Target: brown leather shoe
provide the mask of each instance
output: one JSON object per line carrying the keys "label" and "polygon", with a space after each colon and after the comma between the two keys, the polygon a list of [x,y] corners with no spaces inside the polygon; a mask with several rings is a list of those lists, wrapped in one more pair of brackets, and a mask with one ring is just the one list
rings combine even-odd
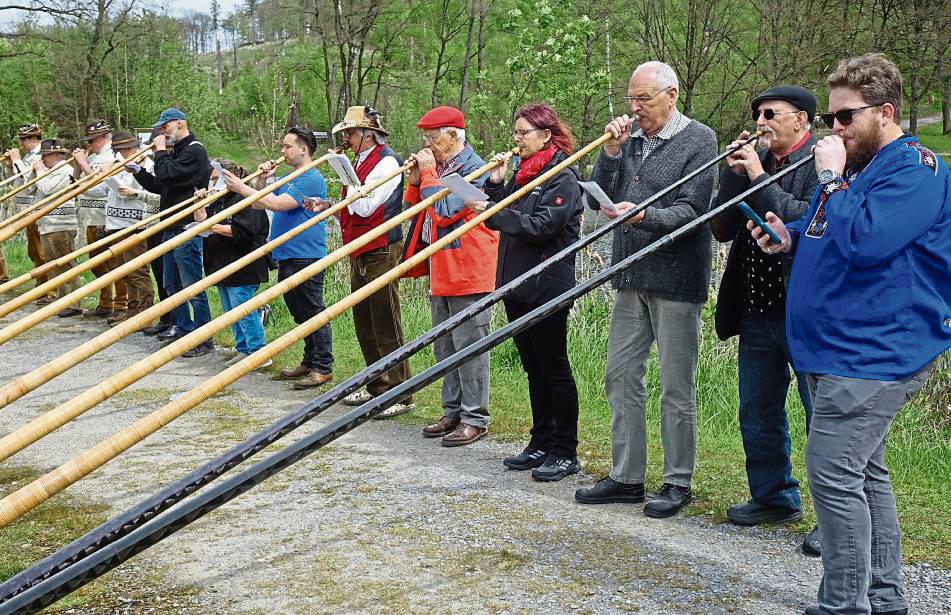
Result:
{"label": "brown leather shoe", "polygon": [[280,372],[280,376],[285,379],[291,379],[295,380],[308,375],[314,370],[312,368],[301,365],[292,369],[282,369]]}
{"label": "brown leather shoe", "polygon": [[425,426],[422,430],[423,437],[432,438],[441,437],[453,432],[460,423],[460,418],[443,416],[440,420],[435,423]]}
{"label": "brown leather shoe", "polygon": [[316,371],[311,371],[308,375],[293,383],[293,388],[298,390],[318,387],[332,380],[333,378],[333,374],[322,374]]}
{"label": "brown leather shoe", "polygon": [[100,307],[94,309],[86,310],[83,314],[84,317],[98,317],[107,318],[112,317],[116,315],[115,311],[111,309]]}
{"label": "brown leather shoe", "polygon": [[105,320],[109,326],[113,326],[129,318],[129,313],[125,310],[120,311],[116,311],[114,316],[109,317]]}
{"label": "brown leather shoe", "polygon": [[476,441],[485,436],[487,432],[487,428],[464,424],[460,424],[450,433],[442,437],[441,444],[447,447],[454,447],[467,445]]}

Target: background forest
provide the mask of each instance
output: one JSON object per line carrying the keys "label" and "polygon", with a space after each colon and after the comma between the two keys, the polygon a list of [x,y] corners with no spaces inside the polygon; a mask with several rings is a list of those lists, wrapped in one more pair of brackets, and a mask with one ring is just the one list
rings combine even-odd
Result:
{"label": "background forest", "polygon": [[632,67],[650,58],[668,61],[680,74],[682,110],[713,128],[724,142],[749,124],[747,101],[767,86],[788,81],[816,89],[824,107],[823,79],[842,57],[871,50],[885,51],[900,65],[905,76],[906,102],[902,112],[916,132],[919,117],[944,115],[939,134],[951,131],[951,3],[939,0],[432,0],[252,0],[226,16],[214,0],[210,13],[167,14],[173,7],[136,0],[16,0],[0,6],[0,21],[6,22],[0,40],[0,96],[5,112],[0,119],[0,135],[11,135],[18,125],[36,120],[66,138],[76,136],[87,118],[105,118],[122,127],[148,126],[163,108],[174,105],[188,112],[194,130],[203,138],[235,141],[270,150],[285,126],[301,123],[324,132],[342,117],[345,107],[367,101],[382,112],[397,151],[417,147],[416,118],[436,104],[453,104],[466,110],[472,139],[480,152],[505,147],[512,111],[529,100],[550,100],[584,142],[597,136],[608,117],[627,111],[622,99]]}

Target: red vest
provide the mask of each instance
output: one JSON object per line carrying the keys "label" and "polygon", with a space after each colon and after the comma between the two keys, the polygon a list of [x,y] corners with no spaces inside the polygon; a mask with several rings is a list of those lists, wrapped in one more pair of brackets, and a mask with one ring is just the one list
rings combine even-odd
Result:
{"label": "red vest", "polygon": [[[389,200],[377,207],[369,217],[364,217],[350,213],[349,208],[341,210],[339,216],[339,223],[341,227],[343,243],[346,244],[369,232],[400,211],[402,198],[402,190],[396,189]],[[367,178],[371,172],[384,157],[384,153],[390,154],[385,144],[380,144],[375,147],[355,170],[361,184],[365,184]],[[374,239],[364,246],[351,253],[350,257],[354,258],[368,251],[387,246],[390,242],[390,236],[395,235],[395,242],[402,238],[400,227]],[[395,212],[391,211],[391,202],[394,194],[400,200]],[[348,186],[343,186],[342,195],[346,197]]]}

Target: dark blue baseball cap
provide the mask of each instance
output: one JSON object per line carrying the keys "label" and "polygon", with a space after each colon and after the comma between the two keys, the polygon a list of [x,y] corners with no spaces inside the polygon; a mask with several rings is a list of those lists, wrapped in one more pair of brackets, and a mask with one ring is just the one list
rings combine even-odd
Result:
{"label": "dark blue baseball cap", "polygon": [[171,121],[178,120],[187,120],[187,116],[183,112],[176,108],[168,108],[162,112],[157,122],[153,124],[152,128],[158,128]]}

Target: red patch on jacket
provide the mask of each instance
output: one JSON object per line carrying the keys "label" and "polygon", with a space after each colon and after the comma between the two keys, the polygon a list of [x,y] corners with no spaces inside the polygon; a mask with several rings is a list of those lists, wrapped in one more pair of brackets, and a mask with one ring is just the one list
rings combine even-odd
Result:
{"label": "red patch on jacket", "polygon": [[556,196],[554,201],[555,203],[555,205],[563,205],[564,201],[564,199],[560,196]]}

